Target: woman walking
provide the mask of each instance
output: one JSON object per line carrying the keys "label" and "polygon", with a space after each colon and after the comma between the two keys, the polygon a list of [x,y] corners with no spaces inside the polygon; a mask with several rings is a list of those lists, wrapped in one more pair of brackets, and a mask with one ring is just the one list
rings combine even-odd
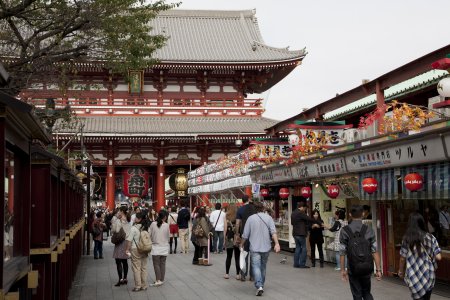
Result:
{"label": "woman walking", "polygon": [[[437,267],[437,261],[441,260],[441,250],[435,237],[431,234],[427,232],[426,225],[423,217],[419,213],[415,212],[410,215],[408,227],[402,241],[400,253],[400,261],[398,274],[406,283],[410,289],[412,295],[412,299],[422,299],[426,300],[430,299],[433,288],[435,284],[435,274]],[[406,261],[406,269],[404,272],[405,263]]]}
{"label": "woman walking", "polygon": [[224,223],[224,233],[226,252],[227,256],[226,257],[226,263],[225,265],[226,269],[226,273],[224,276],[225,279],[229,279],[229,272],[231,265],[232,258],[234,253],[235,260],[236,274],[236,279],[240,281],[240,267],[239,263],[240,255],[240,250],[238,246],[240,243],[240,241],[235,241],[235,234],[236,230],[235,226],[236,222],[236,204],[231,204],[227,207],[226,211]]}
{"label": "woman walking", "polygon": [[[126,253],[127,245],[125,238],[129,235],[131,230],[131,226],[127,219],[127,207],[121,207],[116,214],[116,218],[112,225],[112,236],[120,235],[122,230],[125,234],[122,241],[114,246],[113,257],[116,263],[119,280],[115,286],[119,286],[123,284],[127,285],[128,263],[128,257]],[[113,236],[112,239],[113,242]]]}
{"label": "woman walking", "polygon": [[310,225],[310,238],[309,238],[311,250],[311,257],[312,267],[315,267],[315,259],[316,245],[318,250],[319,256],[320,267],[323,268],[324,266],[323,243],[324,243],[323,232],[324,227],[323,226],[323,222],[319,212],[316,208],[312,213],[313,219],[317,222]]}
{"label": "woman walking", "polygon": [[168,215],[166,211],[161,210],[158,215],[157,220],[150,225],[150,230],[149,230],[152,242],[152,250],[151,254],[156,278],[152,286],[159,286],[163,284],[165,279],[166,259],[169,252],[169,225],[166,223]]}
{"label": "woman walking", "polygon": [[209,229],[209,219],[207,219],[205,212],[205,208],[201,207],[198,211],[196,217],[196,227],[192,230],[195,232],[197,228],[197,227],[202,229],[201,230],[202,234],[196,234],[197,245],[201,248],[200,249],[199,251],[201,255],[200,254],[199,261],[199,265],[201,265],[205,264],[205,265],[209,264],[209,254],[207,250],[209,241],[208,237],[210,232]]}
{"label": "woman walking", "polygon": [[[171,211],[169,214],[168,222],[169,226],[170,235],[170,239],[169,243],[170,247],[170,252],[168,253],[172,254],[172,253],[176,254],[177,246],[177,241],[179,232],[178,228],[177,219],[178,219],[177,208],[176,206],[172,206]],[[174,249],[172,252],[172,247],[174,241]]]}
{"label": "woman walking", "polygon": [[147,266],[147,259],[148,255],[138,252],[137,248],[137,244],[140,238],[140,232],[144,230],[148,230],[148,225],[147,221],[142,222],[143,218],[143,214],[139,212],[136,215],[134,224],[131,228],[130,233],[127,237],[127,255],[131,257],[132,270],[134,275],[135,286],[132,291],[135,292],[142,290],[147,290],[147,281],[148,277]]}

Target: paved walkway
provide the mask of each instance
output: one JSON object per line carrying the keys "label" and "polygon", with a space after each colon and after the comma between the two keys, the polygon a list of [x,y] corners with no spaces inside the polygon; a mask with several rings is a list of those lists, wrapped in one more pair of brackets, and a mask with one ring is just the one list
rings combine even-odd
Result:
{"label": "paved walkway", "polygon": [[[74,282],[70,293],[69,300],[106,300],[181,299],[209,300],[224,299],[255,299],[255,289],[252,282],[241,282],[234,279],[235,271],[233,261],[230,273],[231,278],[227,280],[223,278],[226,254],[212,254],[212,260],[213,265],[208,267],[192,265],[192,251],[188,254],[173,254],[168,256],[167,263],[166,279],[163,286],[157,287],[151,287],[146,291],[132,292],[133,284],[133,275],[131,271],[131,263],[128,278],[128,286],[113,287],[117,280],[116,266],[112,256],[113,245],[108,241],[104,241],[104,260],[94,260],[92,256],[83,256]],[[280,260],[286,255],[271,253],[269,259],[264,299],[286,300],[291,299],[344,299],[352,299],[348,283],[341,282],[338,272],[334,271],[334,266],[329,265],[324,268],[298,269],[292,268],[292,256],[287,255],[288,260],[286,264],[280,264]],[[378,282],[373,278],[372,287],[374,298],[386,300],[409,299],[409,291],[406,287],[387,281]],[[154,281],[154,275],[153,266],[150,259],[148,266],[150,283]],[[444,297],[433,295],[432,300],[449,299]]]}

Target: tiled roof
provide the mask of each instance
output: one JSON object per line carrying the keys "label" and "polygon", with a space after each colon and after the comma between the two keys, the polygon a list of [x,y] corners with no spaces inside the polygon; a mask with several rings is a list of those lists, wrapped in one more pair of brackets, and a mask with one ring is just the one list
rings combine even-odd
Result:
{"label": "tiled roof", "polygon": [[162,62],[194,62],[198,63],[225,62],[229,63],[262,62],[277,62],[290,61],[303,58],[306,54],[306,50],[290,51],[286,48],[276,48],[266,45],[261,36],[254,11],[249,10],[241,11],[184,10],[175,10],[161,12],[152,22],[152,34],[162,34],[169,37],[167,43],[163,48],[156,51],[155,57]]}
{"label": "tiled roof", "polygon": [[[448,72],[444,70],[432,70],[397,84],[392,86],[384,91],[385,101],[393,100],[406,94],[410,93],[437,83],[440,79],[448,75]],[[364,109],[376,103],[376,96],[377,95],[373,94],[353,102],[340,108],[327,113],[324,115],[324,119],[327,120],[334,119],[359,110]]]}
{"label": "tiled roof", "polygon": [[[84,124],[83,133],[89,135],[97,134],[102,135],[128,135],[133,136],[144,135],[149,136],[163,135],[168,136],[172,135],[176,136],[191,135],[199,134],[197,135],[231,134],[248,134],[252,133],[265,134],[264,129],[274,125],[277,121],[265,118],[249,118],[201,117],[155,117],[127,116],[97,116],[93,117],[79,117],[79,120]],[[63,129],[58,129],[58,122],[55,126],[54,132],[64,133],[65,132],[72,132],[75,130]]]}

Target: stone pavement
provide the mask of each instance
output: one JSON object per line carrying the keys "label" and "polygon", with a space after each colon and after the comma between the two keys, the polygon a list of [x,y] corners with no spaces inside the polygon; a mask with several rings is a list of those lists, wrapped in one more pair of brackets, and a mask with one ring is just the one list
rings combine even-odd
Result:
{"label": "stone pavement", "polygon": [[[173,254],[168,256],[165,284],[159,287],[149,287],[147,291],[132,292],[133,284],[133,276],[130,263],[127,286],[114,287],[114,284],[118,281],[115,262],[112,256],[113,244],[108,241],[104,241],[104,260],[94,260],[92,256],[83,256],[69,296],[69,300],[107,300],[182,299],[208,300],[225,299],[255,299],[255,289],[251,281],[242,282],[234,279],[235,274],[234,261],[232,263],[229,280],[224,279],[225,261],[226,254],[212,254],[212,266],[200,266],[192,265],[192,247],[189,254]],[[342,282],[339,275],[332,265],[326,265],[325,268],[297,269],[292,268],[292,255],[271,253],[269,258],[265,289],[263,299],[270,299],[284,300],[293,299],[337,299],[352,299],[348,283]],[[373,278],[372,287],[374,298],[386,300],[410,299],[408,288],[395,283],[390,280],[378,282]],[[150,259],[148,265],[150,283],[154,281],[153,266]],[[434,294],[432,300],[449,299]],[[288,260],[286,264],[280,264],[280,260],[286,256]]]}

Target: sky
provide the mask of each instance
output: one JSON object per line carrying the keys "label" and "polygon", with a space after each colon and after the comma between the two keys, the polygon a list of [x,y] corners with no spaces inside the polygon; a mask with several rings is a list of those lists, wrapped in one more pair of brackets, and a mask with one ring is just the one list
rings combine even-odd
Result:
{"label": "sky", "polygon": [[267,45],[275,47],[288,47],[291,51],[306,48],[308,53],[300,66],[268,91],[261,95],[253,94],[249,98],[264,97],[266,110],[263,116],[281,121],[301,112],[303,108],[310,108],[335,96],[360,85],[363,79],[371,80],[424,55],[449,44],[450,40],[450,0],[309,0],[183,0],[180,9],[200,9],[233,10],[255,9],[262,36]]}

